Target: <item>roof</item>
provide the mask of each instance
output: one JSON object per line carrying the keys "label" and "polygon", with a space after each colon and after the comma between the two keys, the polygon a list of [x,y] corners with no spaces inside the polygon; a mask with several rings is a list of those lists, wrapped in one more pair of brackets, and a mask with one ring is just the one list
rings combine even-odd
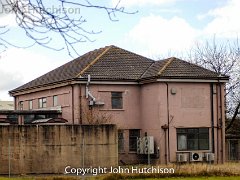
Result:
{"label": "roof", "polygon": [[211,71],[204,68],[187,62],[176,58],[169,58],[164,60],[156,61],[123,49],[117,47],[112,45],[113,46],[109,46],[91,51],[59,67],[17,88],[10,91],[10,94],[14,94],[16,92],[21,92],[27,90],[64,82],[70,82],[74,80],[87,80],[87,75],[91,74],[91,80],[125,81],[136,81],[138,82],[144,79],[155,78],[193,78],[214,79],[220,76],[216,73]]}
{"label": "roof", "polygon": [[161,77],[162,79],[163,77],[170,78],[193,78],[200,79],[198,78],[207,79],[214,79],[219,77],[219,74],[194,64],[184,61],[174,57],[173,57],[163,60],[155,61],[147,70],[141,78]]}

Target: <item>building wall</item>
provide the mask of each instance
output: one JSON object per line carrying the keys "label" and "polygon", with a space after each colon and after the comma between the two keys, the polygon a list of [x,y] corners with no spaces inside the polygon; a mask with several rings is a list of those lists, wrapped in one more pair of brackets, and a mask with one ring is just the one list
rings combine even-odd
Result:
{"label": "building wall", "polygon": [[104,167],[108,168],[111,166],[117,166],[118,162],[117,147],[117,129],[115,125],[64,125],[66,126],[58,125],[53,125],[49,126],[45,125],[31,126],[23,125],[25,126],[0,126],[0,164],[1,162],[0,170],[0,174],[9,174],[9,161],[11,169],[10,170],[11,174],[47,173],[57,173],[64,174],[64,170],[67,165],[75,168],[86,167]]}
{"label": "building wall", "polygon": [[[160,163],[172,162],[176,162],[176,154],[179,153],[201,152],[215,152],[215,162],[219,163],[224,161],[224,123],[225,122],[224,117],[224,86],[222,86],[222,107],[220,104],[220,88],[216,89],[216,83],[215,86],[215,94],[211,95],[211,89],[210,83],[175,83],[155,83],[143,85],[141,92],[141,113],[142,131],[147,133],[150,137],[154,135],[156,150],[159,146],[160,158],[156,161]],[[177,151],[177,137],[176,128],[209,128],[209,150],[189,151]],[[212,118],[213,116],[214,134],[214,140],[212,140]],[[213,111],[211,110],[211,97],[213,95]],[[169,127],[165,130],[161,127],[165,125]],[[222,120],[222,125],[220,128],[220,117]],[[220,114],[222,108],[222,118]],[[213,151],[213,141],[215,146]]]}
{"label": "building wall", "polygon": [[[136,85],[94,85],[94,84],[89,86],[89,88],[91,92],[95,97],[97,102],[104,102],[104,106],[95,107],[93,107],[98,109],[100,113],[107,113],[112,116],[111,122],[117,125],[119,129],[130,129],[132,128],[137,129],[141,129],[140,120],[140,86]],[[112,109],[111,102],[111,92],[122,92],[123,105],[123,109]],[[84,106],[84,101],[87,102],[87,100],[85,96],[85,89],[82,89],[83,95],[83,103],[82,103]]]}
{"label": "building wall", "polygon": [[[200,152],[215,152],[215,162],[219,163],[224,161],[225,157],[224,148],[225,145],[224,140],[225,134],[224,130],[225,126],[224,93],[224,84],[221,85],[221,89],[216,83],[213,83],[213,88],[211,88],[211,83],[190,83],[158,82],[140,85],[134,84],[118,85],[90,84],[89,89],[98,102],[103,102],[104,106],[94,106],[92,110],[89,110],[88,101],[86,97],[86,86],[83,84],[77,84],[24,95],[18,97],[16,102],[24,101],[24,108],[27,108],[25,102],[30,99],[36,99],[34,107],[37,107],[37,99],[40,97],[48,97],[48,107],[51,107],[53,95],[59,95],[59,104],[62,108],[62,117],[68,120],[70,124],[89,124],[83,116],[88,112],[93,112],[99,115],[103,114],[107,116],[111,116],[110,122],[117,125],[118,129],[124,130],[125,147],[123,152],[119,156],[124,161],[129,161],[133,162],[139,158],[136,152],[129,152],[129,129],[141,129],[141,137],[146,131],[149,136],[154,136],[156,149],[159,149],[159,157],[155,161],[161,163],[172,162],[176,162],[177,144],[176,128],[209,128],[209,150],[205,150]],[[123,98],[123,109],[111,109],[111,92],[122,92]],[[165,130],[161,127],[165,125],[169,127]],[[213,141],[215,142],[213,148]],[[185,151],[188,153],[191,151]]]}
{"label": "building wall", "polygon": [[63,87],[62,87],[46,90],[36,92],[20,95],[15,98],[16,100],[15,104],[17,105],[17,109],[21,109],[20,108],[19,102],[23,102],[23,109],[25,110],[29,110],[29,100],[32,100],[33,102],[33,109],[39,109],[38,100],[40,98],[46,97],[47,99],[47,108],[53,107],[53,96],[57,95],[58,97],[58,105],[60,105],[62,110],[63,118],[67,119],[71,125],[73,117],[72,114],[72,87],[70,86],[65,86]]}

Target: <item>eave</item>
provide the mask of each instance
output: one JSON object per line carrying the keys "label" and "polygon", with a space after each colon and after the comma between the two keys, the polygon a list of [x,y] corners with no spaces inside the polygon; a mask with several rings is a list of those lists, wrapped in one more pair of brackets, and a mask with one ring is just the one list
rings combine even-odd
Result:
{"label": "eave", "polygon": [[[98,78],[92,78],[91,80],[91,84],[118,85],[137,85],[150,83],[159,82],[178,82],[199,83],[219,83],[217,82],[223,83],[227,83],[229,79],[227,76],[221,77],[213,77],[209,78],[203,77],[167,77],[163,77],[156,76],[152,77],[139,79],[110,79],[104,78],[106,79]],[[86,84],[87,82],[87,78],[81,78],[83,77],[79,78],[76,78],[67,80],[60,82],[56,82],[48,84],[33,87],[20,90],[15,90],[9,91],[10,96],[15,96],[32,93],[51,89],[67,86],[77,84]]]}

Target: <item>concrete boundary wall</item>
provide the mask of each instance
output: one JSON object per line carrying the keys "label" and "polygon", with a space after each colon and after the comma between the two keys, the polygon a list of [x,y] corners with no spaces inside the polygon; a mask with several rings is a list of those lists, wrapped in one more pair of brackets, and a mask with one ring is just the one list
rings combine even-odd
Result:
{"label": "concrete boundary wall", "polygon": [[117,127],[114,125],[21,125],[17,126],[0,126],[0,174],[18,174],[41,173],[58,173],[63,174],[66,166],[77,167],[104,167],[117,166],[118,162],[117,137]]}

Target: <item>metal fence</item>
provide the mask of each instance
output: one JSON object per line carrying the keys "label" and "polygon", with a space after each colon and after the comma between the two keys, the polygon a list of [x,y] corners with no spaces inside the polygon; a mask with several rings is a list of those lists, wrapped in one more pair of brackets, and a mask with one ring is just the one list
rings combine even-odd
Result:
{"label": "metal fence", "polygon": [[240,139],[227,139],[226,142],[226,150],[227,154],[226,154],[227,156],[226,157],[227,161],[231,161],[240,162]]}

